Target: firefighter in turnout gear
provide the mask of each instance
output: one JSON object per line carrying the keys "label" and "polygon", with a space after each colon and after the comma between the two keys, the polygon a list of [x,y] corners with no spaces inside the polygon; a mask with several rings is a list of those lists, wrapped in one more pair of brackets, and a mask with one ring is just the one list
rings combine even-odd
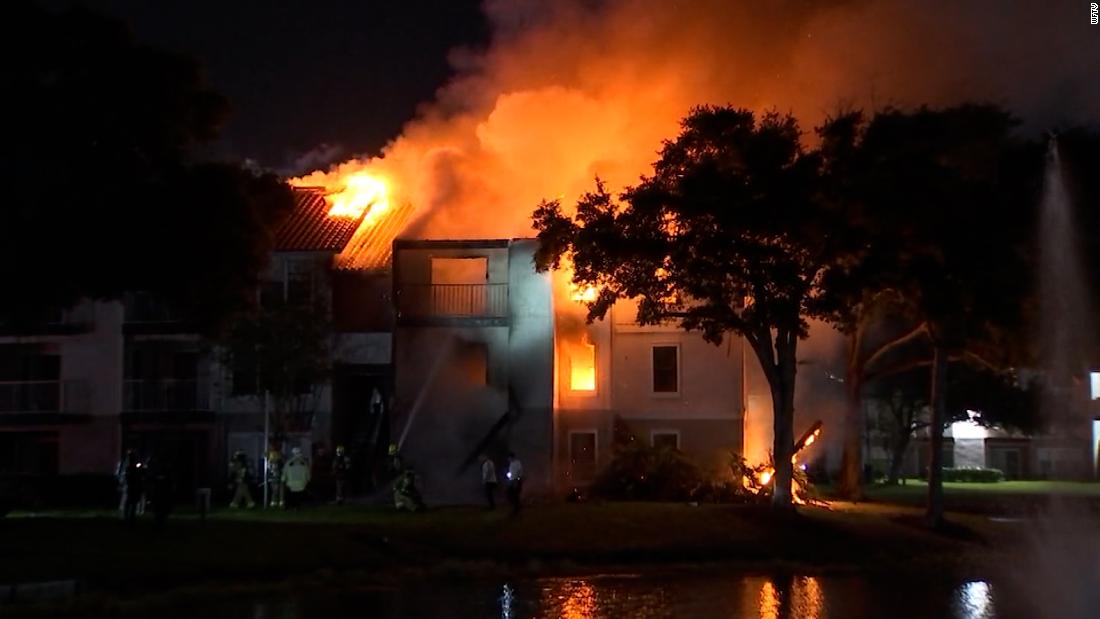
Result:
{"label": "firefighter in turnout gear", "polygon": [[411,467],[406,467],[400,455],[398,445],[391,444],[388,451],[391,461],[391,466],[395,476],[393,484],[393,491],[394,505],[397,510],[420,511],[425,507],[415,483],[415,473]]}
{"label": "firefighter in turnout gear", "polygon": [[284,497],[285,489],[282,478],[284,461],[281,451],[277,449],[271,449],[267,456],[267,481],[269,488],[269,505],[272,507],[283,507],[285,504]]}
{"label": "firefighter in turnout gear", "polygon": [[301,506],[311,477],[310,465],[303,455],[300,447],[293,447],[291,456],[283,468],[283,481],[287,490],[286,506],[296,508]]}
{"label": "firefighter in turnout gear", "polygon": [[249,509],[253,508],[255,504],[252,498],[249,486],[249,469],[246,455],[243,451],[239,450],[234,453],[230,463],[229,472],[230,487],[233,491],[233,496],[229,506],[232,508],[238,508],[243,502]]}

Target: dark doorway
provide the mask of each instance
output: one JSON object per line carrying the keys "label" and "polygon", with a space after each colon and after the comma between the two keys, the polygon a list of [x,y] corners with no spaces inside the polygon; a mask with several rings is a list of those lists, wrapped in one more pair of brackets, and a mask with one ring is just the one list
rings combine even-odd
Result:
{"label": "dark doorway", "polygon": [[332,436],[333,446],[343,445],[352,459],[352,491],[369,491],[373,489],[375,472],[384,460],[387,447],[390,441],[389,430],[389,413],[392,390],[392,381],[388,366],[344,366],[337,369],[333,385],[333,407]]}

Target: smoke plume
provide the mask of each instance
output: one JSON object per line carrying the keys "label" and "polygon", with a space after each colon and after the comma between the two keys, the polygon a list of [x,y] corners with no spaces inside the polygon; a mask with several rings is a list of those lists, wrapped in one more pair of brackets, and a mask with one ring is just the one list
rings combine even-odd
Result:
{"label": "smoke plume", "polygon": [[1087,4],[1075,1],[1032,3],[926,1],[838,2],[779,1],[767,2],[636,0],[487,0],[483,8],[494,29],[493,43],[485,51],[457,50],[451,54],[456,74],[385,149],[379,158],[354,159],[306,178],[318,184],[335,185],[339,177],[365,168],[388,177],[397,200],[413,204],[421,216],[407,234],[425,237],[475,238],[530,235],[530,211],[543,198],[560,198],[569,205],[600,176],[615,190],[632,183],[649,169],[662,140],[676,135],[679,120],[696,104],[721,104],[794,113],[808,132],[826,116],[844,108],[876,109],[884,106],[941,105],[966,100],[995,101],[1009,106],[1034,128],[1096,119],[1100,105],[1100,34],[1088,25]]}

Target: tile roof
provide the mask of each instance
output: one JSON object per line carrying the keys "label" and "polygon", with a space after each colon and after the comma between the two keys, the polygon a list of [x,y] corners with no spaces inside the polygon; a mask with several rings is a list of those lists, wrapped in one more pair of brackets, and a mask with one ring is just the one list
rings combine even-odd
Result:
{"label": "tile roof", "polygon": [[356,233],[362,218],[328,217],[329,207],[325,200],[323,191],[318,188],[294,187],[295,203],[293,211],[275,232],[275,251],[325,251],[337,253],[343,250]]}
{"label": "tile roof", "polygon": [[390,210],[374,221],[364,221],[335,260],[336,268],[344,270],[366,270],[370,271],[388,269],[390,265],[394,240],[407,228],[414,218],[415,210],[409,202],[391,205]]}

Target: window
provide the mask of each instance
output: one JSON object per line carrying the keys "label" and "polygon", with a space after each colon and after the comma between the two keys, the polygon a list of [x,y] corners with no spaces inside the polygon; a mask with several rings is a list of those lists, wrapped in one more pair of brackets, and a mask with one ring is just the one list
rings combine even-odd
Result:
{"label": "window", "polygon": [[258,376],[252,359],[235,359],[232,370],[232,396],[256,395],[258,391]]}
{"label": "window", "polygon": [[433,258],[431,260],[431,283],[439,285],[470,285],[475,284],[482,285],[486,283],[488,279],[487,257],[447,258]]}
{"label": "window", "polygon": [[597,434],[591,430],[581,432],[570,432],[569,439],[570,458],[572,477],[574,481],[589,481],[594,478],[597,467]]}
{"label": "window", "polygon": [[17,345],[0,346],[0,411],[8,412],[55,411],[60,409],[61,402],[60,373],[60,355],[48,354],[37,347]]}
{"label": "window", "polygon": [[667,448],[679,450],[679,433],[676,431],[671,431],[662,430],[651,432],[651,443],[654,448]]}
{"label": "window", "polygon": [[679,392],[679,348],[675,345],[661,345],[652,347],[652,355],[653,393],[674,394]]}
{"label": "window", "polygon": [[568,355],[570,366],[570,375],[569,386],[570,390],[590,392],[596,390],[596,353],[594,344],[590,343],[586,333],[580,341],[567,345]]}
{"label": "window", "polygon": [[11,382],[34,381],[55,381],[59,379],[60,373],[60,356],[41,352],[32,348],[19,345],[0,346],[0,381]]}
{"label": "window", "polygon": [[431,279],[428,291],[431,314],[443,316],[475,316],[485,314],[489,307],[488,265],[486,257],[472,257],[468,258],[431,258]]}
{"label": "window", "polygon": [[287,275],[286,302],[291,305],[306,305],[312,301],[314,296],[314,271],[312,263],[302,260],[292,260],[287,263]]}
{"label": "window", "polygon": [[1100,372],[1093,371],[1095,372],[1090,372],[1090,399],[1095,400],[1100,399]]}

